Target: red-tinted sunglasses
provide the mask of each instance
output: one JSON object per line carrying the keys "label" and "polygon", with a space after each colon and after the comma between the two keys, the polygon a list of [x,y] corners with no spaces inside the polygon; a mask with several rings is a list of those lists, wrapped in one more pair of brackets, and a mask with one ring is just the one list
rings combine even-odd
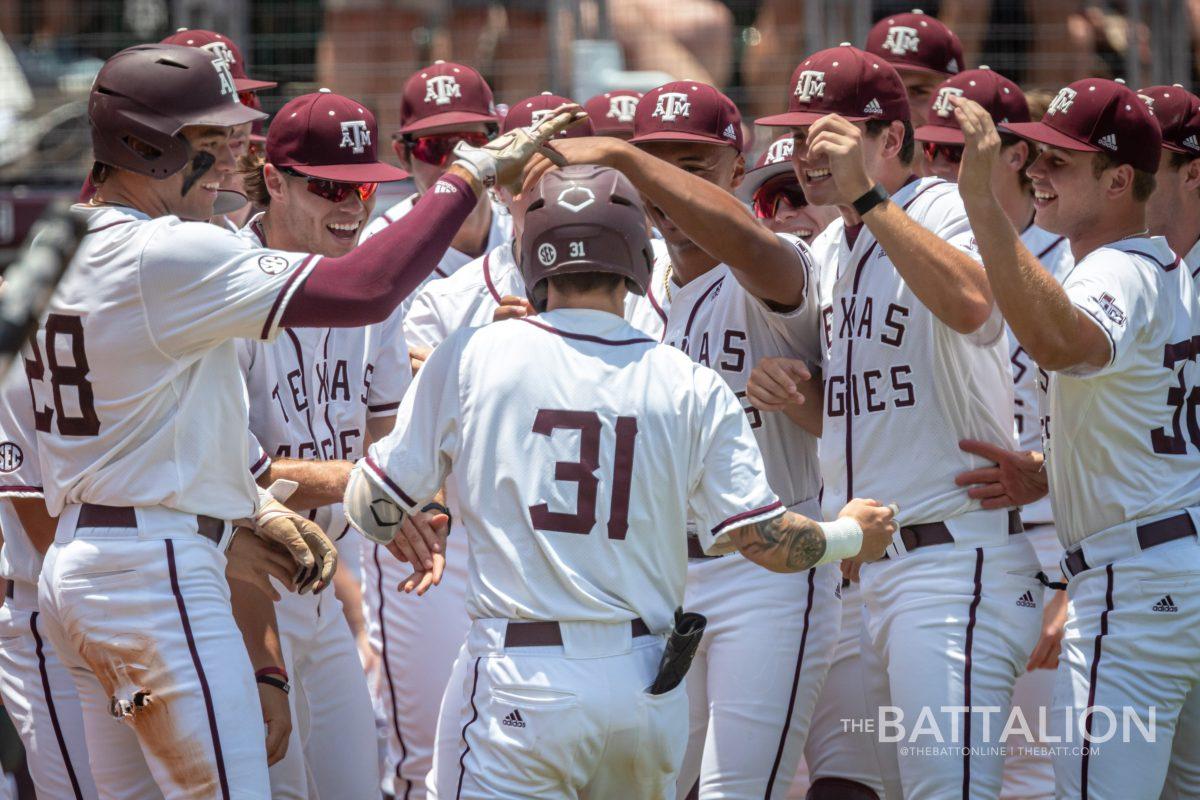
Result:
{"label": "red-tinted sunglasses", "polygon": [[488,134],[480,132],[452,132],[419,136],[406,136],[405,140],[412,156],[432,166],[443,167],[448,163],[457,144],[461,141],[475,147],[484,146],[491,138]]}
{"label": "red-tinted sunglasses", "polygon": [[370,199],[376,192],[379,183],[356,183],[342,182],[305,176],[291,168],[283,168],[282,171],[295,177],[305,178],[306,182],[306,187],[309,192],[333,203],[341,203],[355,192],[363,202]]}
{"label": "red-tinted sunglasses", "polygon": [[243,105],[254,110],[261,110],[262,106],[255,91],[243,91],[238,93],[238,98]]}
{"label": "red-tinted sunglasses", "polygon": [[957,164],[962,162],[964,147],[961,145],[955,145],[943,144],[932,142],[926,142],[922,145],[927,160],[931,162],[937,159],[939,154],[951,163]]}
{"label": "red-tinted sunglasses", "polygon": [[795,176],[791,174],[785,174],[769,180],[757,189],[753,196],[753,208],[755,215],[758,219],[773,219],[777,211],[780,201],[785,200],[792,208],[800,208],[808,205],[807,200]]}

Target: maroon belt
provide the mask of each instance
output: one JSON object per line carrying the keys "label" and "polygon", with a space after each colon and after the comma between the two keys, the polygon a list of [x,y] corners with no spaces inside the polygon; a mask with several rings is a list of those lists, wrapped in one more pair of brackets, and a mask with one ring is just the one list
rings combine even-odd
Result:
{"label": "maroon belt", "polygon": [[[953,543],[954,539],[947,525],[943,521],[933,523],[925,523],[902,527],[900,531],[900,538],[907,552],[934,545]],[[1024,531],[1018,510],[1013,509],[1008,512],[1008,535],[1015,535]],[[889,554],[885,553],[883,559],[889,559]]]}
{"label": "maroon belt", "polygon": [[709,555],[705,553],[696,535],[689,534],[687,537],[687,554],[689,559],[711,559],[723,557],[720,555]]}
{"label": "maroon belt", "polygon": [[[84,503],[81,507],[76,526],[77,528],[137,528],[136,514],[134,507],[121,507]],[[203,515],[197,515],[198,533],[218,545],[223,535],[225,523],[221,520]]]}
{"label": "maroon belt", "polygon": [[[1185,512],[1175,516],[1138,526],[1136,532],[1139,545],[1143,550],[1175,540],[1197,535],[1195,524],[1190,514]],[[1085,559],[1082,547],[1067,553],[1064,559],[1064,567],[1072,577],[1093,567]]]}
{"label": "maroon belt", "polygon": [[[556,646],[561,646],[563,642],[560,623],[556,621],[540,621],[538,622],[509,622],[505,634],[505,647]],[[640,616],[630,621],[632,637],[650,636],[651,632]]]}

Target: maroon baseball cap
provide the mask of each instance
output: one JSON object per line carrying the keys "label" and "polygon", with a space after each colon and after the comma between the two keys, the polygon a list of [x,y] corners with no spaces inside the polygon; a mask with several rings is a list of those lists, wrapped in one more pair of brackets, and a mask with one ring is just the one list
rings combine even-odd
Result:
{"label": "maroon baseball cap", "polygon": [[379,161],[377,157],[377,126],[375,117],[368,109],[354,100],[322,89],[317,92],[300,96],[287,103],[275,116],[269,128],[266,144],[266,161],[278,168],[289,168],[305,176],[350,183],[383,182],[401,180],[409,176],[404,171]]}
{"label": "maroon baseball cap", "polygon": [[889,63],[878,56],[844,43],[836,47],[822,50],[805,59],[795,70],[792,77],[793,90],[787,112],[757,119],[759,125],[784,127],[808,125],[829,114],[838,114],[852,122],[874,119],[907,121],[911,117],[905,87],[898,73]]}
{"label": "maroon baseball cap", "polygon": [[915,10],[910,13],[892,15],[881,20],[873,26],[868,34],[865,49],[891,63],[897,70],[933,73],[947,76],[959,73],[964,63],[962,45],[956,34],[943,23],[919,10]]}
{"label": "maroon baseball cap", "polygon": [[1150,173],[1157,172],[1162,138],[1161,130],[1150,109],[1131,88],[1112,80],[1090,78],[1075,82],[1060,90],[1050,104],[1041,122],[1010,123],[1001,127],[1023,138],[1051,146],[1069,150],[1107,153],[1116,161]]}
{"label": "maroon baseball cap", "polygon": [[1031,118],[1026,98],[1017,84],[987,67],[962,72],[939,84],[930,102],[927,124],[918,127],[915,132],[915,139],[942,144],[963,144],[965,140],[954,113],[950,98],[956,96],[975,101],[1000,125],[1029,122]]}
{"label": "maroon baseball cap", "polygon": [[[574,100],[547,92],[543,92],[539,95],[530,97],[513,104],[504,118],[501,132],[506,133],[521,128],[531,128],[551,117],[554,110],[565,104],[575,104]],[[557,138],[573,138],[594,135],[593,121],[589,118],[559,133]]]}
{"label": "maroon baseball cap", "polygon": [[749,203],[755,192],[767,181],[778,176],[790,174],[795,178],[795,171],[792,159],[794,144],[794,137],[790,133],[776,138],[760,156],[756,162],[754,167],[746,172],[744,179],[734,192],[741,199]]}
{"label": "maroon baseball cap", "polygon": [[275,87],[278,83],[252,79],[246,74],[245,63],[241,50],[232,40],[220,33],[208,30],[180,28],[173,34],[163,39],[161,43],[186,46],[204,49],[227,62],[237,92],[250,92]]}
{"label": "maroon baseball cap", "polygon": [[620,136],[626,138],[632,137],[634,130],[634,118],[637,105],[643,94],[632,90],[614,90],[592,97],[584,103],[584,108],[592,122],[596,135]]}
{"label": "maroon baseball cap", "polygon": [[685,80],[668,83],[654,89],[644,95],[636,107],[634,122],[634,136],[630,141],[635,144],[657,141],[690,141],[730,146],[740,153],[743,149],[742,118],[737,106],[725,95],[712,86],[696,81]]}
{"label": "maroon baseball cap", "polygon": [[1154,86],[1139,90],[1138,94],[1149,106],[1162,131],[1162,147],[1168,150],[1192,156],[1200,156],[1200,98],[1185,89],[1179,84]]}
{"label": "maroon baseball cap", "polygon": [[439,60],[411,75],[404,85],[400,114],[401,126],[398,132],[402,134],[414,134],[435,128],[476,123],[500,125],[500,118],[497,114],[492,90],[479,72],[467,65]]}

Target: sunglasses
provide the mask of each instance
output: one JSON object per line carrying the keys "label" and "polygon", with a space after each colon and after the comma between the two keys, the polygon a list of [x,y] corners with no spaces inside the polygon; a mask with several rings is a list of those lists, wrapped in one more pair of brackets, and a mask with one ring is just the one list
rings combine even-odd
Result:
{"label": "sunglasses", "polygon": [[480,147],[492,139],[488,134],[480,132],[454,132],[414,137],[405,137],[405,141],[412,156],[427,164],[438,167],[445,167],[449,161],[458,142],[466,142],[469,146]]}
{"label": "sunglasses", "polygon": [[360,199],[365,202],[375,195],[379,183],[356,183],[342,182],[305,176],[291,168],[282,168],[281,171],[294,177],[306,179],[306,187],[309,192],[332,203],[341,203],[353,194],[357,194]]}
{"label": "sunglasses", "polygon": [[802,189],[794,175],[784,175],[767,181],[753,194],[753,208],[755,215],[758,219],[773,219],[778,209],[780,201],[785,201],[793,208],[801,208],[808,204]]}
{"label": "sunglasses", "polygon": [[238,93],[239,101],[245,106],[254,110],[261,110],[262,106],[255,91],[243,91]]}
{"label": "sunglasses", "polygon": [[931,142],[926,142],[922,145],[927,160],[931,162],[937,159],[939,154],[951,163],[957,164],[962,162],[964,147],[961,145],[954,145],[942,144]]}

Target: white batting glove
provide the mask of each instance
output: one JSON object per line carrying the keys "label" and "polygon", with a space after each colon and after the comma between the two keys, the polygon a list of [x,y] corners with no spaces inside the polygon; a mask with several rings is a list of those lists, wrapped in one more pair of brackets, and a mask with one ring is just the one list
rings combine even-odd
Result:
{"label": "white batting glove", "polygon": [[544,146],[560,132],[586,119],[587,115],[578,104],[564,104],[556,109],[551,117],[531,130],[517,129],[501,136],[480,147],[475,147],[460,141],[454,151],[457,159],[454,163],[469,172],[487,189],[499,185],[518,193],[525,166],[535,154],[540,153],[560,166],[566,165],[561,156]]}

